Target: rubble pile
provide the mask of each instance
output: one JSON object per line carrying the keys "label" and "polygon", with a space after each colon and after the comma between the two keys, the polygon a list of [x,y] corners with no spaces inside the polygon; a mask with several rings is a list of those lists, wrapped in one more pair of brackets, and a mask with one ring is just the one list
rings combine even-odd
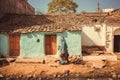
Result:
{"label": "rubble pile", "polygon": [[83,63],[82,62],[82,58],[78,55],[73,55],[75,56],[70,56],[68,60],[69,60],[70,63],[79,64]]}

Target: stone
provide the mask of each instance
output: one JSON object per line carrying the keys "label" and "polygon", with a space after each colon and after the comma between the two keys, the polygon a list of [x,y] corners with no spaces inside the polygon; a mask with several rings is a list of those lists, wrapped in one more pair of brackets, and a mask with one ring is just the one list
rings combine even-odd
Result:
{"label": "stone", "polygon": [[6,60],[10,63],[17,61],[16,60],[16,58],[6,58]]}
{"label": "stone", "polygon": [[78,55],[73,55],[75,56],[70,56],[68,60],[69,60],[70,63],[80,64],[80,63],[82,60],[80,56]]}
{"label": "stone", "polygon": [[57,74],[57,78],[60,78],[62,76],[59,74]]}
{"label": "stone", "polygon": [[40,77],[36,80],[42,80],[42,78]]}
{"label": "stone", "polygon": [[94,61],[93,64],[94,68],[101,68],[105,67],[106,63],[105,61]]}
{"label": "stone", "polygon": [[57,74],[53,74],[53,77],[56,78],[57,76]]}
{"label": "stone", "polygon": [[32,76],[27,78],[29,79],[27,80],[33,80],[35,78]]}
{"label": "stone", "polygon": [[111,72],[112,78],[116,79],[114,78],[117,78],[117,76],[115,72],[113,71]]}
{"label": "stone", "polygon": [[0,67],[9,65],[9,62],[5,59],[0,59]]}
{"label": "stone", "polygon": [[69,76],[70,72],[69,70],[65,70],[64,76]]}
{"label": "stone", "polygon": [[107,62],[100,60],[96,60],[98,61],[89,61],[85,64],[89,67],[94,68],[101,68],[105,67],[106,63]]}
{"label": "stone", "polygon": [[1,74],[0,73],[0,78],[3,77],[5,77]]}
{"label": "stone", "polygon": [[94,68],[93,64],[91,63],[93,62],[86,62],[86,64],[85,64],[87,67]]}
{"label": "stone", "polygon": [[45,64],[46,63],[44,59],[42,60],[42,64]]}
{"label": "stone", "polygon": [[113,73],[112,78],[116,78],[117,76],[118,75],[114,74]]}
{"label": "stone", "polygon": [[108,78],[108,80],[114,80],[112,78]]}

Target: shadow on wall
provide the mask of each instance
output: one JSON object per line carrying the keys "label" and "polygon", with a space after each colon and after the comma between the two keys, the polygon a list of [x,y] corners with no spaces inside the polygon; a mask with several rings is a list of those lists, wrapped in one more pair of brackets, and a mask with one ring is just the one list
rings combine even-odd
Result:
{"label": "shadow on wall", "polygon": [[93,40],[91,40],[83,31],[82,34],[82,46],[91,46],[96,45]]}
{"label": "shadow on wall", "polygon": [[95,42],[88,37],[83,31],[82,34],[82,51],[83,55],[87,55],[84,53],[88,53],[86,54],[88,55],[94,52],[95,51],[105,51],[106,50],[104,46],[100,46],[96,44],[95,43]]}

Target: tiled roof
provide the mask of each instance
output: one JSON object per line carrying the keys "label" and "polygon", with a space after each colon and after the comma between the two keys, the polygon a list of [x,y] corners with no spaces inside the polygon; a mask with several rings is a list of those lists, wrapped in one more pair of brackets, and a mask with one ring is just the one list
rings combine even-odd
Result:
{"label": "tiled roof", "polygon": [[77,15],[60,15],[62,16],[58,15],[54,16],[50,15],[40,15],[36,16],[38,15],[34,16],[22,15],[7,15],[3,17],[0,20],[0,32],[5,33],[21,33],[36,32],[40,31],[43,32],[61,32],[65,30],[72,31],[76,31],[81,30],[81,25],[80,21],[82,20],[82,17],[78,17]]}
{"label": "tiled roof", "polygon": [[116,24],[120,26],[120,16],[116,16],[118,17],[111,15],[113,16],[109,15],[106,15],[106,14],[102,16],[94,15],[93,14],[88,16],[87,14],[83,15],[85,14],[71,14],[67,15],[33,15],[35,16],[27,15],[6,15],[1,18],[0,19],[0,33],[21,33],[38,32],[62,32],[66,30],[69,31],[80,31],[83,25],[87,25],[87,24],[91,25],[95,23],[99,24],[104,23],[109,25],[113,25]]}
{"label": "tiled roof", "polygon": [[109,25],[120,26],[120,9],[117,9],[113,11],[110,13],[110,17],[109,15],[105,21],[105,23]]}

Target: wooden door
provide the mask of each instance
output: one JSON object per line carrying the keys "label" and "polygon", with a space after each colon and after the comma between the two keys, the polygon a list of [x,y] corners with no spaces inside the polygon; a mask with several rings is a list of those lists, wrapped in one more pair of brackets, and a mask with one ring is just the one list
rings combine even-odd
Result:
{"label": "wooden door", "polygon": [[46,35],[45,38],[45,51],[46,55],[51,55],[56,54],[56,35]]}
{"label": "wooden door", "polygon": [[20,54],[20,36],[18,35],[10,35],[9,40],[10,42],[9,43],[10,55],[11,56],[19,56]]}
{"label": "wooden door", "polygon": [[115,35],[114,38],[114,52],[120,52],[120,35]]}

